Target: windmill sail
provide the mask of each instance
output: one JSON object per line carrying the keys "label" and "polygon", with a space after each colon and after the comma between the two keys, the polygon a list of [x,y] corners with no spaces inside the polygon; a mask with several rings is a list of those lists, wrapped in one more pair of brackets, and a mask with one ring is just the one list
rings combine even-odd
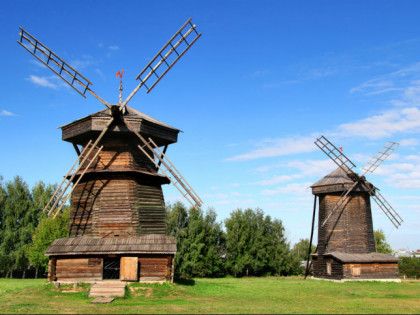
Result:
{"label": "windmill sail", "polygon": [[399,143],[388,141],[381,150],[376,153],[367,163],[362,169],[366,172],[363,173],[365,174],[368,172],[372,173],[394,150],[398,147]]}
{"label": "windmill sail", "polygon": [[326,138],[323,135],[314,142],[337,166],[338,166],[346,173],[347,173],[353,169],[356,165],[349,160],[345,155]]}
{"label": "windmill sail", "polygon": [[[137,146],[145,155],[150,161],[154,163],[157,168],[161,171],[180,192],[185,199],[195,208],[201,207],[203,203],[201,199],[167,157],[164,152],[160,150],[153,140],[150,137],[148,141],[135,130],[128,121],[124,119],[124,122],[129,129],[141,140],[142,144]],[[152,154],[152,156],[143,148],[146,147]],[[159,163],[155,161],[155,158],[158,159]],[[168,171],[172,176],[172,177],[168,175]],[[161,164],[163,164],[163,168]]]}
{"label": "windmill sail", "polygon": [[[71,193],[77,185],[92,163],[96,158],[103,147],[97,147],[97,145],[111,125],[115,118],[111,118],[101,133],[92,145],[92,140],[90,140],[76,160],[66,175],[65,175],[63,180],[56,190],[43,210],[44,213],[54,199],[55,201],[52,206],[48,212],[48,217],[55,211],[54,219],[55,218],[69,197]],[[75,177],[81,170],[79,177],[68,194],[64,195],[67,190]],[[87,166],[85,162],[90,159]],[[61,201],[61,205],[58,207],[58,206]],[[75,166],[79,163],[77,167]],[[94,154],[92,158],[93,152]]]}
{"label": "windmill sail", "polygon": [[111,108],[109,104],[103,100],[88,87],[93,84],[86,78],[62,59],[47,47],[21,27],[19,27],[21,31],[20,36],[19,44],[57,75],[81,95],[86,98],[85,94],[87,90],[102,103],[109,108]]}
{"label": "windmill sail", "polygon": [[142,86],[146,87],[148,94],[164,76],[185,53],[198,39],[202,35],[196,31],[196,26],[191,23],[191,17],[183,25],[164,46],[141,72],[136,78],[140,83],[127,98],[119,108],[123,109],[129,101]]}
{"label": "windmill sail", "polygon": [[393,208],[386,200],[383,196],[382,193],[381,195],[377,189],[374,194],[372,192],[371,195],[380,208],[384,213],[397,229],[402,224],[403,220],[399,215]]}

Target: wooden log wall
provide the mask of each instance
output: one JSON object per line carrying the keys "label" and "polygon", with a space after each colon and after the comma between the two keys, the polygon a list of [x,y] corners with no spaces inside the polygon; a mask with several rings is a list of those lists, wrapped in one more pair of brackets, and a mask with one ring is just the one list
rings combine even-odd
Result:
{"label": "wooden log wall", "polygon": [[[103,149],[81,181],[74,190],[71,197],[70,236],[116,237],[126,237],[156,233],[161,234],[166,233],[165,212],[165,206],[161,185],[157,179],[145,179],[147,176],[132,171],[146,171],[154,175],[158,171],[151,161],[137,148],[136,144],[129,141],[126,142],[112,138],[107,139]],[[118,175],[115,171],[119,171]]]}
{"label": "wooden log wall", "polygon": [[70,231],[70,236],[113,237],[130,237],[139,236],[147,234],[166,234],[165,207],[162,189],[159,184],[153,184],[148,180],[144,180],[133,175],[109,174],[98,174],[97,179],[89,179],[89,176],[76,186],[71,198]]}
{"label": "wooden log wall", "polygon": [[[313,273],[314,277],[319,278],[334,279],[338,280],[343,278],[343,265],[338,262],[335,260],[330,258],[326,258],[322,256],[318,256],[317,260],[313,260]],[[331,267],[331,271],[330,275],[327,271],[327,263],[329,263]]]}
{"label": "wooden log wall", "polygon": [[366,279],[389,279],[398,278],[398,263],[364,263],[362,264],[344,264],[343,268],[344,272],[343,274],[343,278],[348,279],[359,279],[357,278]]}
{"label": "wooden log wall", "polygon": [[[313,273],[314,277],[320,278],[340,280],[341,279],[391,279],[398,278],[398,263],[377,263],[373,262],[353,263],[342,263],[330,257],[319,256],[313,260]],[[331,265],[331,272],[329,275],[327,265],[329,262]]]}
{"label": "wooden log wall", "polygon": [[[100,144],[104,146],[96,159],[91,164],[89,169],[102,170],[136,170],[145,171],[153,173],[157,173],[157,167],[151,162],[149,158],[143,154],[141,150],[137,146],[139,141],[134,142],[120,139],[106,139],[108,142]],[[97,151],[95,148],[88,158],[82,166],[83,169],[88,165],[91,160],[90,157],[93,157]],[[145,150],[153,157],[152,153],[146,146]]]}
{"label": "wooden log wall", "polygon": [[160,255],[147,255],[145,256],[140,256],[138,260],[140,273],[139,278],[139,282],[158,282],[173,281],[173,267],[172,269],[173,261],[173,255],[167,255],[166,256]]}
{"label": "wooden log wall", "polygon": [[85,258],[81,258],[67,257],[63,258],[57,257],[56,262],[56,275],[57,281],[97,281],[102,280],[102,274],[103,262],[102,258],[97,257]]}
{"label": "wooden log wall", "polygon": [[319,254],[323,254],[329,252],[337,251],[349,253],[364,253],[375,252],[375,245],[373,233],[373,227],[369,193],[361,192],[353,192],[350,199],[346,204],[343,212],[339,210],[334,213],[323,227],[320,226],[324,220],[332,210],[340,198],[341,193],[331,194],[323,194],[319,196],[318,249]]}
{"label": "wooden log wall", "polygon": [[[120,279],[126,281],[153,282],[173,282],[174,260],[173,255],[161,254],[141,254],[134,256],[121,256],[120,272]],[[49,277],[50,281],[75,281],[79,282],[88,281],[98,281],[102,280],[103,274],[103,257],[82,257],[67,256],[65,257],[50,257]],[[137,267],[133,266],[134,263]]]}

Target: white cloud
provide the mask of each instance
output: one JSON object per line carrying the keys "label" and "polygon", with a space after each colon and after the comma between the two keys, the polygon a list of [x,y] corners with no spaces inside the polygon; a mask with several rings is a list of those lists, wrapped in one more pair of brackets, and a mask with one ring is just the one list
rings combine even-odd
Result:
{"label": "white cloud", "polygon": [[97,63],[92,56],[88,55],[84,55],[83,54],[82,59],[76,59],[71,61],[70,64],[73,68],[80,70],[88,67],[92,65],[96,65]]}
{"label": "white cloud", "polygon": [[299,169],[302,173],[302,175],[307,176],[318,176],[325,175],[333,170],[337,166],[329,159],[327,158],[323,160],[313,160],[297,161],[293,161],[288,163],[287,166]]}
{"label": "white cloud", "polygon": [[230,161],[247,160],[257,159],[267,157],[272,157],[288,155],[292,154],[312,152],[312,151],[316,150],[316,146],[314,144],[314,137],[310,136],[311,137],[294,137],[290,138],[268,139],[263,140],[260,148],[244,154],[239,155],[226,159],[226,161]]}
{"label": "white cloud", "polygon": [[112,45],[108,47],[109,49],[110,50],[115,51],[120,49],[119,46],[115,45]]}
{"label": "white cloud", "polygon": [[[348,137],[357,136],[373,139],[377,139],[385,137],[390,137],[396,133],[409,132],[416,132],[420,131],[420,110],[414,106],[409,108],[395,109],[384,111],[383,113],[359,120],[355,122],[342,124],[338,128],[338,132],[340,135]],[[371,127],[375,125],[375,129]]]}
{"label": "white cloud", "polygon": [[58,85],[50,81],[55,80],[50,77],[39,77],[34,75],[30,75],[30,77],[26,79],[28,80],[36,85],[43,86],[41,87],[46,87],[55,89],[59,86]]}
{"label": "white cloud", "polygon": [[271,185],[275,185],[277,184],[286,182],[291,181],[294,179],[300,178],[303,176],[299,174],[294,174],[292,175],[281,175],[279,176],[277,175],[271,178],[271,179],[259,181],[251,183],[251,185],[259,185],[264,186]]}
{"label": "white cloud", "polygon": [[399,141],[399,144],[402,146],[416,146],[420,144],[420,142],[418,138],[411,138],[409,139],[404,139]]}
{"label": "white cloud", "polygon": [[405,159],[410,161],[415,162],[419,164],[420,164],[420,152],[419,155],[409,155],[405,157]]}
{"label": "white cloud", "polygon": [[406,174],[402,173],[394,174],[387,179],[387,182],[391,183],[393,185],[398,188],[405,189],[420,189],[420,172],[411,172]]}
{"label": "white cloud", "polygon": [[[389,89],[393,87],[393,84],[391,80],[372,79],[365,82],[356,87],[352,88],[349,93],[361,92],[365,91],[367,89],[375,89],[375,92],[376,92],[381,91],[385,89]],[[371,94],[374,93],[374,92],[370,92]],[[379,94],[380,93],[375,93],[377,94]]]}
{"label": "white cloud", "polygon": [[314,183],[305,182],[307,183],[292,183],[285,186],[281,186],[274,189],[267,189],[262,191],[261,193],[262,195],[271,196],[281,194],[281,193],[291,195],[307,195],[311,193],[310,189],[307,187],[309,187]]}
{"label": "white cloud", "polygon": [[2,110],[0,113],[0,116],[16,116],[15,114],[6,110]]}

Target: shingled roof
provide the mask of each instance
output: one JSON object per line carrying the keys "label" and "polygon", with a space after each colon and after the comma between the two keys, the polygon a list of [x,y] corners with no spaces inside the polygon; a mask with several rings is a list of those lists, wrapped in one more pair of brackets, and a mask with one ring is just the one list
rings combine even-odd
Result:
{"label": "shingled roof", "polygon": [[[173,127],[143,113],[133,108],[127,106],[123,115],[123,117],[131,126],[135,130],[141,134],[146,138],[151,137],[156,143],[159,146],[170,144],[177,142],[177,137],[180,130]],[[112,116],[109,109],[105,109],[89,115],[71,122],[60,127],[62,131],[62,140],[75,144],[84,145],[90,140],[98,136],[106,127],[108,122]],[[132,136],[132,132],[127,127],[124,123],[116,119],[114,124],[107,133],[107,137],[112,137],[124,138],[128,135]]]}
{"label": "shingled roof", "polygon": [[[129,120],[145,120],[154,124],[180,132],[180,130],[158,120],[139,111],[131,107],[127,106],[125,108],[125,113],[122,115]],[[107,120],[110,119],[111,115],[109,109],[104,109],[97,112],[86,116],[64,125],[57,127],[62,129],[68,126],[90,118],[103,118]]]}
{"label": "shingled roof", "polygon": [[57,256],[60,255],[82,255],[87,254],[91,255],[116,254],[176,254],[176,240],[172,237],[159,234],[144,235],[146,236],[127,238],[103,238],[81,237],[61,238],[54,241],[43,255]]}
{"label": "shingled roof", "polygon": [[331,256],[343,263],[384,263],[389,262],[394,263],[399,261],[399,258],[389,255],[375,252],[358,254],[356,253],[330,252],[323,255],[326,256]]}
{"label": "shingled roof", "polygon": [[[342,168],[339,167],[309,187],[313,188],[312,189],[312,193],[315,194],[324,193],[341,192],[349,188],[354,182]],[[371,183],[367,181],[362,181],[364,182],[358,184],[352,191],[369,191],[371,188]]]}

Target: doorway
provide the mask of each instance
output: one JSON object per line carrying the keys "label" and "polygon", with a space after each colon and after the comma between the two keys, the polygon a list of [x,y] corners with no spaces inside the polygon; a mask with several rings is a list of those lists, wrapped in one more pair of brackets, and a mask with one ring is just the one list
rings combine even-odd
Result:
{"label": "doorway", "polygon": [[103,269],[103,280],[119,280],[120,278],[120,258],[118,257],[106,257],[104,258]]}

